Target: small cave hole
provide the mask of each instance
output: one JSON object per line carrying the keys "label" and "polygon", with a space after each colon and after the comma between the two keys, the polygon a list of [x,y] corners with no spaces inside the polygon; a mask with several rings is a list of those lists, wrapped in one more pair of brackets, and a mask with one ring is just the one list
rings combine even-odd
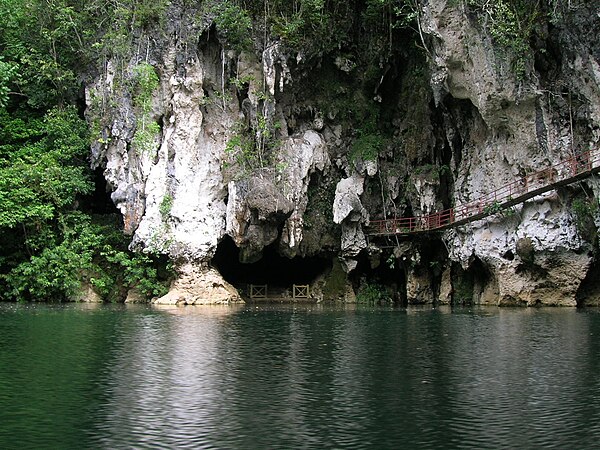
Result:
{"label": "small cave hole", "polygon": [[407,301],[406,294],[406,274],[402,262],[397,260],[391,251],[386,251],[379,255],[369,255],[364,251],[358,255],[357,259],[358,263],[356,268],[350,273],[349,277],[354,289],[357,293],[358,301],[362,302],[361,295],[364,290],[374,289],[386,291],[382,294],[397,305],[406,305]]}
{"label": "small cave hole", "polygon": [[580,284],[576,293],[576,303],[578,307],[587,306],[600,306],[600,261],[594,261],[588,270],[587,274]]}
{"label": "small cave hole", "polygon": [[514,253],[510,250],[507,250],[502,256],[502,258],[509,261],[513,261],[515,257]]}
{"label": "small cave hole", "polygon": [[89,195],[84,198],[81,202],[82,206],[82,210],[90,214],[107,215],[112,215],[114,214],[120,216],[120,212],[116,207],[113,202],[110,195],[110,190],[104,177],[102,168],[98,168],[93,171],[92,179],[94,184],[94,191]]}
{"label": "small cave hole", "polygon": [[489,270],[479,258],[476,257],[465,271],[459,264],[452,264],[452,283],[453,287],[452,300],[452,305],[469,305],[478,304],[485,300],[486,292],[493,287],[493,277]]}

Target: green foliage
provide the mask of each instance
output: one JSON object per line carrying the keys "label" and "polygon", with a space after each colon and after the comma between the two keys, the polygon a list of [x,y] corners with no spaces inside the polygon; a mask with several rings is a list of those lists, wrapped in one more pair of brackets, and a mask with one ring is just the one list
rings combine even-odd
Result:
{"label": "green foliage", "polygon": [[168,0],[129,0],[124,2],[124,6],[131,16],[131,21],[134,27],[139,28],[148,27],[155,23],[161,24],[166,14],[166,11],[171,2]]}
{"label": "green foliage", "polygon": [[393,301],[387,290],[383,285],[376,283],[371,283],[368,282],[361,284],[356,296],[358,303],[370,305],[380,305],[392,303]]}
{"label": "green foliage", "polygon": [[125,291],[134,288],[148,298],[161,296],[167,293],[167,284],[165,279],[161,280],[155,261],[147,255],[137,254],[107,246],[101,254],[105,268],[98,266],[97,276],[90,279],[92,284],[104,298],[111,300],[122,300]]}
{"label": "green foliage", "polygon": [[25,99],[30,107],[37,109],[49,108],[54,105],[72,101],[77,97],[79,88],[76,72],[80,71],[88,64],[94,63],[102,57],[119,57],[124,60],[133,47],[131,43],[134,29],[146,27],[164,18],[169,0],[123,0],[118,2],[108,1],[56,0],[30,0],[26,1],[0,0],[0,14],[3,19],[3,26],[0,30],[0,47],[2,51],[0,67],[0,99],[5,98],[7,82],[10,78],[13,93]]}
{"label": "green foliage", "polygon": [[527,69],[526,64],[532,53],[529,43],[537,22],[541,16],[540,11],[540,2],[527,0],[498,0],[491,2],[487,0],[466,0],[467,5],[478,13],[482,25],[488,30],[494,41],[501,49],[507,52],[512,60],[512,67],[517,78],[522,79],[526,76]]}
{"label": "green foliage", "polygon": [[377,29],[386,39],[390,39],[388,46],[392,44],[390,36],[391,30],[403,28],[415,28],[419,26],[415,24],[419,18],[418,10],[419,6],[417,0],[366,0],[365,9],[363,15],[363,19],[370,29]]}
{"label": "green foliage", "polygon": [[297,3],[297,7],[287,8],[280,6],[278,15],[274,14],[271,15],[273,33],[278,36],[289,46],[295,49],[309,49],[317,44],[322,44],[333,39],[331,27],[334,26],[334,17],[330,9],[327,9],[324,0],[304,0]]}
{"label": "green foliage", "polygon": [[211,105],[218,106],[224,110],[226,106],[226,104],[233,100],[233,96],[229,92],[213,91],[211,96],[203,96],[200,100],[200,106],[206,107]]}
{"label": "green foliage", "polygon": [[6,106],[8,102],[9,95],[10,89],[10,84],[16,76],[18,67],[17,64],[9,62],[5,62],[1,56],[0,59],[0,109]]}
{"label": "green foliage", "polygon": [[237,169],[241,169],[244,171],[250,171],[254,169],[262,167],[255,141],[252,138],[240,131],[233,135],[226,144],[225,151],[230,161],[235,165]]}
{"label": "green foliage", "polygon": [[148,121],[148,117],[142,117],[136,130],[132,141],[133,147],[140,153],[150,152],[155,149],[157,135],[161,132],[160,125],[153,121]]}
{"label": "green foliage", "polygon": [[497,213],[499,212],[503,209],[501,205],[498,201],[495,201],[490,204],[486,205],[483,210],[484,214],[488,215],[492,215]]}
{"label": "green foliage", "polygon": [[22,2],[7,0],[1,0],[0,5],[0,14],[3,18],[3,27],[0,31],[0,46],[2,50],[5,68],[0,70],[6,78],[6,64],[14,68],[9,75],[16,93],[26,99],[33,108],[46,107],[58,103],[66,97],[73,97],[75,93],[75,74],[72,67],[77,59],[78,46],[73,31],[74,22],[70,18],[72,10],[64,1],[51,2],[33,1]]}
{"label": "green foliage", "polygon": [[258,10],[255,6],[254,13],[259,16],[266,14],[265,21],[270,24],[272,33],[280,38],[288,47],[308,55],[317,55],[350,45],[352,36],[360,33],[360,46],[369,47],[379,55],[392,52],[394,30],[401,28],[416,28],[415,23],[418,18],[418,6],[415,0],[367,0],[357,8],[355,3],[342,0],[297,0],[293,2],[285,0],[268,1],[268,8]]}
{"label": "green foliage", "polygon": [[88,20],[83,32],[88,38],[91,51],[87,52],[91,58],[110,57],[124,60],[132,52],[132,38],[142,30],[154,30],[164,23],[168,8],[171,2],[167,0],[122,0],[118,2],[92,1],[83,3],[78,9],[78,13]]}
{"label": "green foliage", "polygon": [[73,206],[78,195],[90,193],[92,188],[83,159],[87,153],[87,144],[88,140],[85,122],[78,118],[74,108],[55,108],[47,113],[43,120],[8,116],[6,111],[0,112],[0,119],[2,123],[0,130],[0,170],[0,227],[13,228],[21,224],[37,224],[54,219],[56,215]]}
{"label": "green foliage", "polygon": [[355,164],[357,160],[368,161],[376,161],[379,153],[384,144],[384,140],[380,134],[368,134],[358,137],[353,143],[350,154],[351,161]]}
{"label": "green foliage", "polygon": [[[168,274],[158,270],[162,265],[149,256],[133,254],[127,250],[129,242],[114,221],[78,211],[80,204],[88,203],[93,189],[88,159],[90,135],[85,122],[73,106],[81,90],[76,74],[98,55],[124,57],[131,49],[132,28],[148,27],[159,21],[170,2],[163,0],[124,0],[117,3],[111,2],[68,0],[0,0],[0,13],[4,19],[0,31],[0,249],[0,300],[67,300],[79,290],[81,281],[87,278],[107,300],[122,300],[128,289],[134,287],[146,295],[159,295],[164,292]],[[160,127],[149,119],[153,91],[158,87],[158,76],[150,65],[143,63],[136,67],[132,76],[131,92],[141,120],[138,124],[137,145],[153,140]],[[100,137],[101,123],[99,119],[95,132]],[[95,101],[105,108],[103,98]],[[120,41],[122,48],[112,45]]]}
{"label": "green foliage", "polygon": [[2,253],[0,260],[0,285],[4,288],[2,298],[40,300],[68,298],[77,291],[84,273],[94,268],[94,256],[103,236],[92,231],[89,225],[89,217],[73,212],[79,197],[91,193],[93,187],[90,181],[87,159],[89,137],[85,122],[79,118],[74,107],[54,107],[41,118],[33,111],[18,109],[10,115],[6,109],[0,110],[0,228],[3,236]]}
{"label": "green foliage", "polygon": [[251,34],[252,32],[252,22],[247,10],[229,0],[218,3],[213,6],[212,11],[215,16],[214,20],[216,25],[217,30],[224,39],[227,45],[232,49],[238,52],[249,50],[252,46]]}
{"label": "green foliage", "polygon": [[55,246],[45,246],[38,255],[33,255],[27,260],[23,261],[10,271],[5,277],[8,288],[5,294],[9,299],[48,300],[60,300],[75,294],[80,286],[81,272],[91,265],[92,255],[91,248],[85,244],[87,236],[83,235],[75,239],[69,237]]}
{"label": "green foliage", "polygon": [[156,136],[160,133],[160,126],[152,120],[151,116],[152,100],[152,95],[159,85],[159,78],[151,64],[143,62],[134,67],[132,80],[133,90],[133,101],[134,105],[139,111],[137,127],[133,139],[132,144],[140,153],[149,152],[154,148]]}
{"label": "green foliage", "polygon": [[238,90],[241,90],[248,87],[249,83],[256,80],[254,76],[255,75],[244,75],[246,76],[238,77],[230,78],[229,83],[233,86]]}
{"label": "green foliage", "polygon": [[357,137],[353,143],[349,153],[350,161],[355,164],[360,160],[365,161],[376,161],[380,151],[386,146],[386,140],[379,129],[380,115],[376,102],[366,102],[359,105],[355,105],[352,112],[353,116],[352,120],[355,124],[355,130]]}
{"label": "green foliage", "polygon": [[58,301],[69,299],[79,291],[83,279],[88,278],[91,284],[104,299],[111,301],[122,301],[129,289],[136,288],[147,297],[165,294],[169,274],[159,274],[157,261],[146,255],[133,254],[127,250],[128,241],[121,232],[116,229],[113,223],[103,224],[80,212],[72,212],[59,218],[59,227],[54,229],[46,228],[46,232],[40,235],[36,246],[31,245],[32,239],[27,243],[30,251],[36,251],[31,256],[20,261],[7,273],[0,275],[0,282],[6,286],[2,298],[15,300]]}
{"label": "green foliage", "polygon": [[[40,0],[17,1],[13,0],[0,0],[0,13],[3,18],[3,27],[0,31],[0,45],[6,61],[18,64],[18,76],[14,77],[15,93],[24,96],[32,108],[48,107],[54,104],[75,99],[78,94],[77,73],[88,64],[94,64],[103,58],[112,57],[125,60],[135,47],[131,41],[140,31],[161,23],[170,4],[169,0],[128,0],[112,1],[54,0],[50,1]],[[3,71],[0,67],[0,79]]]}
{"label": "green foliage", "polygon": [[[250,126],[246,126],[242,123],[238,123],[235,128],[235,132],[227,143],[225,150],[229,160],[227,166],[235,167],[238,174],[244,176],[254,170],[268,167],[273,164],[269,156],[274,148],[279,145],[277,134],[281,126],[279,122],[273,123],[269,116],[257,113],[256,118]],[[284,165],[280,164],[275,168],[279,171],[284,170]]]}
{"label": "green foliage", "polygon": [[595,220],[598,216],[600,209],[598,200],[594,197],[580,197],[573,200],[571,204],[571,209],[574,216],[576,225],[579,232],[583,238],[592,242],[594,241],[597,234],[597,228],[595,224]]}
{"label": "green foliage", "polygon": [[141,62],[133,68],[133,76],[132,80],[133,86],[133,99],[134,105],[140,109],[142,113],[149,113],[151,109],[152,94],[159,87],[159,78],[153,66],[146,62]]}
{"label": "green foliage", "polygon": [[[158,281],[148,260],[127,252],[127,242],[114,226],[101,226],[93,222],[90,216],[74,210],[80,197],[91,193],[93,189],[86,159],[89,138],[85,122],[78,116],[74,107],[57,108],[50,109],[42,118],[31,113],[17,112],[11,115],[4,109],[0,111],[0,219],[1,247],[3,251],[0,257],[0,285],[3,289],[0,297],[5,299],[56,300],[66,299],[76,293],[85,274],[99,274],[105,286],[109,286],[112,293],[116,284],[126,288],[139,285],[144,293],[158,292]],[[125,254],[130,260],[125,268]],[[113,293],[110,299],[120,298]]]}
{"label": "green foliage", "polygon": [[167,193],[166,193],[161,201],[159,205],[159,212],[163,221],[167,220],[170,214],[173,204],[173,198],[171,194]]}

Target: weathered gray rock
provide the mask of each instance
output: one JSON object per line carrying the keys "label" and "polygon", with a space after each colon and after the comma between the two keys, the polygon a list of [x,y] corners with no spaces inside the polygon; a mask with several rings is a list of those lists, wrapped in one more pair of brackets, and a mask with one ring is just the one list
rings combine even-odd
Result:
{"label": "weathered gray rock", "polygon": [[[471,103],[472,115],[459,131],[446,131],[451,136],[460,132],[464,143],[460,162],[452,161],[456,171],[453,197],[458,205],[477,198],[526,174],[555,164],[569,155],[572,137],[565,110],[553,108],[550,101],[539,93],[554,89],[543,85],[541,77],[531,77],[526,81],[518,79],[511,70],[511,58],[501,52],[480,24],[467,14],[464,6],[455,2],[440,0],[427,3],[423,9],[423,30],[429,37],[432,73],[431,82],[437,102],[441,103],[449,95],[455,99],[466,99]],[[451,259],[460,262],[466,269],[474,257],[480,259],[491,273],[488,285],[477,288],[476,302],[496,304],[525,304],[574,305],[576,292],[590,265],[589,246],[580,237],[564,200],[551,193],[516,208],[512,217],[495,216],[471,224],[445,236]],[[597,124],[599,84],[595,64],[588,58],[575,56],[564,64],[564,80],[583,96],[589,106],[585,120]],[[524,263],[516,251],[516,243],[523,238],[531,239],[534,249],[534,260]],[[436,192],[435,186],[418,194],[420,201],[433,205],[432,192]],[[579,30],[566,28],[555,31],[564,42]],[[589,133],[591,147],[598,141],[597,132]],[[563,96],[556,91],[554,98]]]}
{"label": "weathered gray rock", "polygon": [[451,266],[447,266],[442,273],[440,288],[437,300],[439,304],[443,305],[447,305],[452,303],[452,296],[453,290],[452,279],[452,275]]}
{"label": "weathered gray rock", "polygon": [[[395,141],[380,150],[379,160],[350,160],[349,151],[359,133],[340,120],[336,106],[327,111],[319,101],[304,98],[302,80],[311,71],[329,66],[343,78],[355,74],[356,61],[347,55],[321,55],[323,61],[304,61],[305,55],[289,55],[280,41],[265,39],[259,52],[235,55],[204,35],[184,57],[181,43],[173,36],[157,37],[157,48],[145,56],[160,74],[160,88],[154,93],[151,118],[162,126],[151,149],[141,152],[131,144],[140,118],[130,92],[117,82],[116,64],[109,61],[86,91],[91,121],[97,103],[114,105],[96,114],[106,121],[92,152],[94,167],[102,167],[114,202],[124,216],[125,231],[133,235],[133,248],[167,255],[180,263],[180,277],[163,303],[195,303],[236,297],[216,273],[201,269],[213,256],[219,243],[227,233],[240,248],[241,259],[247,263],[259,259],[265,246],[276,243],[279,253],[289,257],[322,252],[342,259],[340,267],[350,273],[369,249],[365,229],[371,217],[427,214],[471,201],[529,173],[554,165],[572,152],[596,146],[600,141],[600,69],[598,44],[581,38],[586,30],[598,29],[597,11],[585,1],[568,9],[564,22],[540,33],[548,33],[537,54],[525,57],[526,78],[518,78],[511,69],[512,57],[501,54],[486,28],[470,14],[464,2],[433,0],[422,3],[419,20],[428,69],[410,66],[422,75],[402,75],[385,88],[402,91],[395,106],[380,93],[353,93],[342,85],[335,95],[347,95],[357,102],[387,101],[387,110],[401,111],[389,121]],[[560,194],[548,193],[515,208],[512,215],[496,215],[444,234],[436,244],[444,251],[419,254],[419,237],[411,244],[399,244],[395,256],[407,272],[407,301],[450,303],[454,287],[450,265],[472,270],[473,260],[484,266],[485,277],[474,277],[472,301],[484,304],[534,304],[573,305],[592,262],[591,245],[583,239],[568,206],[577,189],[564,189]],[[232,159],[230,143],[242,130],[257,132],[259,122],[272,127],[273,141],[261,148],[261,168]],[[309,187],[321,195],[316,209],[328,209],[313,222],[311,245],[307,252]],[[434,274],[423,254],[443,258],[447,250],[449,261],[442,272]],[[540,60],[535,67],[533,58],[555,58],[553,73],[540,73]],[[228,85],[230,77],[237,77],[243,88]],[[139,56],[123,70],[127,73],[141,60]],[[406,61],[389,61],[398,70]],[[590,182],[598,196],[599,183]],[[549,43],[565,48],[555,52]],[[327,190],[317,184],[326,179]],[[380,255],[371,259],[375,268]]]}
{"label": "weathered gray rock", "polygon": [[[501,304],[523,304],[530,305],[539,304],[574,306],[576,292],[588,269],[591,259],[587,252],[588,246],[579,236],[571,215],[555,203],[556,198],[536,203],[529,203],[518,212],[520,218],[514,217],[513,221],[488,219],[458,232],[450,242],[450,258],[468,263],[473,256],[479,257],[493,273],[499,296],[480,299],[481,303]],[[522,248],[524,242],[531,242],[531,249],[526,253]]]}
{"label": "weathered gray rock", "polygon": [[138,289],[134,287],[128,290],[127,295],[124,302],[128,304],[149,303],[149,299]]}
{"label": "weathered gray rock", "polygon": [[423,270],[418,271],[409,271],[407,278],[407,300],[408,304],[414,304],[433,303],[434,299],[432,280],[428,272]]}
{"label": "weathered gray rock", "polygon": [[312,173],[323,172],[330,166],[329,157],[326,150],[324,138],[318,133],[312,130],[308,130],[300,135],[288,138],[282,145],[280,154],[279,163],[283,168],[281,178],[287,199],[293,206],[293,210],[286,222],[281,234],[280,247],[285,254],[290,257],[296,256],[299,246],[303,239],[304,217],[308,201],[308,189]]}
{"label": "weathered gray rock", "polygon": [[153,303],[160,305],[196,305],[219,304],[242,303],[243,301],[235,288],[225,281],[217,271],[202,265],[198,265],[190,263],[184,263],[177,268],[178,276],[165,296],[156,299]]}
{"label": "weathered gray rock", "polygon": [[70,301],[78,302],[93,303],[102,303],[103,301],[102,297],[98,293],[90,282],[86,280],[82,282],[80,287],[77,293],[70,298]]}
{"label": "weathered gray rock", "polygon": [[[350,177],[340,180],[336,187],[335,197],[333,205],[333,221],[337,224],[341,224],[341,245],[342,255],[346,258],[351,258],[367,247],[366,238],[361,225],[368,221],[369,214],[361,203],[360,196],[363,192],[364,177],[355,174]],[[349,271],[355,267],[356,263],[349,259],[346,265]]]}
{"label": "weathered gray rock", "polygon": [[284,196],[279,187],[274,184],[267,176],[254,176],[250,178],[229,182],[229,198],[227,208],[227,232],[234,240],[237,245],[243,249],[242,259],[246,262],[253,262],[260,259],[263,248],[276,240],[279,234],[278,230],[294,209],[294,205]]}

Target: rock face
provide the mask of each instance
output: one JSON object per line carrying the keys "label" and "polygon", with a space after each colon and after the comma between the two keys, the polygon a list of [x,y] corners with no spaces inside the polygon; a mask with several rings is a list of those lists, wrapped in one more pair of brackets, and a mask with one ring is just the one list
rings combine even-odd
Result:
{"label": "rock face", "polygon": [[243,302],[237,290],[223,279],[216,270],[188,263],[178,266],[179,276],[172,285],[169,292],[164,296],[157,299],[154,303],[160,305],[194,305],[217,304],[227,304]]}
{"label": "rock face", "polygon": [[[333,205],[333,221],[337,224],[341,224],[341,247],[342,255],[348,259],[357,256],[367,245],[365,235],[362,229],[362,225],[369,217],[368,213],[361,202],[360,196],[363,192],[363,188],[364,178],[357,174],[352,175],[354,176],[340,180],[336,187],[335,197]],[[346,262],[347,267],[355,268],[355,264],[351,259]]]}
{"label": "rock face", "polygon": [[98,303],[102,303],[103,301],[102,297],[97,293],[89,281],[84,281],[81,286],[78,293],[69,300],[76,302]]}
{"label": "rock face", "polygon": [[[376,281],[400,286],[408,303],[450,303],[575,305],[582,288],[590,305],[596,295],[588,276],[593,266],[594,232],[586,237],[571,206],[583,193],[600,192],[594,181],[539,196],[509,211],[427,238],[401,243],[396,240],[369,242],[368,228],[372,219],[428,214],[473,200],[523,175],[551,166],[574,152],[597,147],[600,141],[600,45],[584,36],[600,28],[598,15],[591,3],[568,7],[560,24],[542,24],[518,74],[513,68],[516,57],[502,52],[476,11],[460,1],[430,0],[417,11],[419,34],[412,37],[426,50],[416,55],[398,51],[374,68],[379,71],[374,84],[358,72],[355,59],[340,51],[304,61],[302,53],[289,52],[278,38],[255,39],[255,51],[234,54],[207,20],[187,30],[185,46],[177,32],[148,45],[145,57],[132,58],[124,68],[109,60],[86,90],[89,120],[101,130],[92,148],[94,166],[102,168],[114,202],[123,215],[125,231],[133,236],[134,249],[168,255],[175,263],[180,276],[160,303],[219,303],[241,300],[236,290],[209,266],[221,240],[229,235],[240,250],[239,259],[247,264],[261,259],[265,247],[274,245],[285,258],[320,255],[339,260],[347,274],[342,293],[329,298],[348,297],[349,279],[357,289],[361,270]],[[143,62],[151,64],[161,81],[152,95],[151,112],[143,112],[124,83]],[[142,150],[135,137],[146,120],[156,123],[159,129]],[[383,124],[376,133],[365,126],[374,116]],[[342,108],[367,111],[353,116]],[[335,79],[322,90],[319,82]],[[176,2],[171,9],[185,8]]]}
{"label": "rock face", "polygon": [[290,215],[294,207],[292,203],[286,199],[276,186],[268,178],[260,177],[253,177],[239,182],[232,181],[229,185],[229,200],[227,210],[227,231],[237,245],[245,250],[241,258],[244,262],[253,262],[261,258],[262,248],[274,242],[278,237],[280,227]]}
{"label": "rock face", "polygon": [[[106,179],[113,191],[111,198],[124,215],[125,231],[134,235],[134,245],[138,248],[167,254],[173,258],[181,257],[190,260],[200,260],[213,252],[225,228],[225,187],[221,170],[224,148],[237,111],[221,107],[206,99],[206,93],[219,83],[218,59],[220,52],[212,46],[208,46],[194,59],[190,59],[180,67],[175,64],[176,50],[172,48],[166,49],[161,70],[161,85],[154,98],[152,114],[154,120],[161,122],[162,130],[154,139],[154,145],[142,151],[132,145],[136,111],[129,98],[113,86],[110,69],[88,91],[88,98],[123,94],[121,102],[105,132],[109,137],[94,146],[94,160],[97,165],[103,165]],[[203,112],[200,105],[211,102],[210,113]]]}
{"label": "rock face", "polygon": [[304,237],[304,216],[308,203],[308,190],[312,174],[322,173],[331,166],[326,147],[326,143],[322,135],[311,128],[303,133],[290,137],[284,141],[279,158],[279,163],[282,168],[282,176],[286,198],[293,206],[292,212],[286,221],[280,237],[280,248],[285,255],[292,257],[299,253],[299,246]]}
{"label": "rock face", "polygon": [[[455,151],[452,162],[455,166],[454,197],[458,205],[506,184],[519,176],[555,164],[573,152],[573,127],[569,128],[568,111],[557,109],[551,93],[559,79],[574,92],[580,92],[588,109],[584,115],[589,128],[583,131],[581,146],[584,150],[596,147],[600,137],[597,126],[598,81],[595,68],[598,62],[592,57],[581,57],[587,53],[580,48],[574,49],[578,57],[567,51],[560,56],[563,73],[550,82],[539,75],[527,81],[520,80],[510,72],[509,61],[503,60],[493,46],[491,40],[466,12],[464,8],[450,2],[430,2],[424,12],[426,33],[432,37],[432,85],[437,101],[449,103],[447,98],[465,100],[471,112],[468,125],[446,134],[462,133],[461,161],[457,161]],[[491,273],[493,288],[498,294],[480,298],[480,302],[496,304],[524,304],[575,305],[576,293],[591,264],[590,244],[582,240],[578,232],[574,215],[567,207],[569,191],[540,196],[510,212],[511,217],[497,216],[456,230],[444,236],[451,258],[466,268],[475,257],[483,263]],[[569,42],[581,29],[560,29],[547,39]],[[585,11],[579,10],[573,13],[572,20],[577,27],[587,26],[578,15]],[[519,242],[529,242],[530,252],[525,257],[519,250]],[[594,92],[588,88],[592,79],[596,87]],[[539,51],[546,51],[543,43]],[[532,72],[540,69],[530,66]]]}
{"label": "rock face", "polygon": [[493,273],[498,296],[482,299],[481,303],[514,305],[521,304],[534,305],[538,304],[575,306],[576,292],[586,274],[592,259],[587,253],[589,245],[582,241],[578,234],[571,215],[558,207],[558,199],[550,198],[521,207],[516,213],[522,218],[504,219],[496,223],[490,221],[468,230],[457,230],[453,239],[450,257],[454,260],[467,263],[475,257],[484,262]]}

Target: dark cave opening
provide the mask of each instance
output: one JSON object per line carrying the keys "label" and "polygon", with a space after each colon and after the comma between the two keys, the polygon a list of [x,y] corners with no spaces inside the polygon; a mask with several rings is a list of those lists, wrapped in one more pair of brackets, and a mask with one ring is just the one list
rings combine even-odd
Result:
{"label": "dark cave opening", "polygon": [[111,199],[110,190],[104,177],[102,168],[97,168],[93,171],[92,178],[94,186],[94,191],[82,199],[81,204],[82,210],[89,214],[108,215],[116,215],[121,217],[120,211],[116,207]]}
{"label": "dark cave opening", "polygon": [[321,275],[331,270],[332,266],[331,259],[324,257],[301,257],[287,258],[278,254],[277,249],[277,243],[271,244],[264,249],[262,258],[257,262],[249,264],[241,263],[239,258],[240,250],[229,236],[225,236],[219,244],[211,263],[220,273],[224,279],[236,287],[247,284],[267,284],[274,287],[287,288],[295,284],[309,284],[313,282]]}
{"label": "dark cave opening", "polygon": [[430,277],[434,304],[438,301],[442,283],[442,275],[448,259],[448,251],[446,246],[442,240],[438,237],[432,236],[431,238],[422,241],[419,246],[419,250],[421,262],[421,270],[424,270],[428,272]]}
{"label": "dark cave opening", "polygon": [[349,278],[356,292],[360,292],[361,288],[365,285],[378,285],[384,287],[389,293],[393,303],[401,305],[406,305],[406,273],[403,264],[397,260],[393,254],[393,249],[385,249],[380,255],[370,255],[365,251],[361,252],[357,258],[357,267],[350,273]]}
{"label": "dark cave opening", "polygon": [[492,275],[486,266],[479,258],[475,257],[469,266],[466,270],[456,263],[452,265],[452,276],[453,284],[452,305],[471,305],[480,303],[483,295],[489,284],[493,282]]}
{"label": "dark cave opening", "polygon": [[[357,258],[357,267],[350,273],[350,279],[356,292],[360,293],[361,289],[366,285],[373,285],[385,288],[393,302],[398,305],[405,306],[410,302],[423,303],[431,302],[435,303],[438,299],[442,284],[442,276],[448,260],[448,252],[442,240],[438,238],[432,238],[423,240],[407,247],[405,242],[395,242],[389,241],[387,247],[383,248],[381,253],[370,254],[366,251],[361,252]],[[410,300],[407,288],[408,277],[411,273],[419,277],[423,277],[431,288],[431,298],[419,298]],[[419,262],[415,262],[416,256]]]}
{"label": "dark cave opening", "polygon": [[600,306],[600,261],[595,260],[589,268],[585,277],[582,281],[576,293],[576,303],[578,307],[587,306]]}

